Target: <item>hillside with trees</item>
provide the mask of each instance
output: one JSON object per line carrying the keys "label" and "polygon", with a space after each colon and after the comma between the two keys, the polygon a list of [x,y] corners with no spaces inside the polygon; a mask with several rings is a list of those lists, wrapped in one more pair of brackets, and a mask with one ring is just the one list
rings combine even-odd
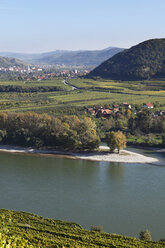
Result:
{"label": "hillside with trees", "polygon": [[5,57],[0,57],[0,67],[7,67],[14,66],[18,67],[16,66],[20,67],[24,67],[25,66],[25,62],[22,61],[18,59]]}
{"label": "hillside with trees", "polygon": [[44,64],[54,64],[52,65],[58,64],[62,64],[76,66],[84,66],[82,65],[89,66],[96,66],[98,65],[107,59],[118,53],[124,49],[113,47],[115,48],[109,48],[104,50],[86,51],[68,51],[64,53],[57,57],[57,55],[50,54],[50,55],[42,57],[42,58],[36,60],[37,63]]}
{"label": "hillside with trees", "polygon": [[111,58],[104,62],[99,66],[89,73],[88,77],[98,77],[117,80],[124,80],[122,81],[131,80],[157,79],[165,78],[165,39],[151,39],[153,40],[148,40],[121,52],[115,55]]}

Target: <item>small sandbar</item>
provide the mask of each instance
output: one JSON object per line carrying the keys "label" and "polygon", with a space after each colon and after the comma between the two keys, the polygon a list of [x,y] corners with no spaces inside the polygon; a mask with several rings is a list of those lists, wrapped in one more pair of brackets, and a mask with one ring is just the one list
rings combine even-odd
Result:
{"label": "small sandbar", "polygon": [[109,153],[109,148],[106,146],[101,146],[99,147],[99,151],[86,153],[85,152],[79,153],[68,152],[52,150],[50,149],[38,149],[26,148],[15,146],[5,145],[1,145],[0,148],[0,152],[21,153],[31,154],[35,155],[39,155],[52,156],[69,158],[74,159],[79,159],[97,161],[113,162],[132,163],[141,163],[158,164],[159,160],[155,158],[146,156],[133,152],[125,150],[121,150],[119,155],[117,152],[113,153]]}
{"label": "small sandbar", "polygon": [[102,153],[102,152],[94,154],[95,153],[91,154],[82,155],[80,154],[76,156],[80,159],[84,159],[96,161],[114,162],[131,163],[147,163],[151,164],[154,163],[154,164],[158,162],[159,160],[155,158],[146,156],[136,153],[124,150],[122,150],[121,149],[120,154],[116,153],[112,153],[106,152]]}

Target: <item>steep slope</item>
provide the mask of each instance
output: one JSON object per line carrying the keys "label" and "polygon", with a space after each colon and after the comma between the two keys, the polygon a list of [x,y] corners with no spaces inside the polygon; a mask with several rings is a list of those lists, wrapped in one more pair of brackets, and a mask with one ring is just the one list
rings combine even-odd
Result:
{"label": "steep slope", "polygon": [[104,78],[120,80],[138,80],[154,78],[165,78],[165,39],[153,39],[141,43],[128,49],[121,52],[115,55],[111,58],[104,62],[99,66],[89,73],[88,77],[94,77],[98,76]]}
{"label": "steep slope", "polygon": [[[11,211],[0,209],[0,229],[1,227],[0,236],[0,247],[32,247],[49,248],[58,247],[97,248],[101,247],[118,248],[124,248],[128,247],[133,248],[161,248],[165,247],[165,243],[161,242],[141,241],[135,238],[118,235],[115,234],[101,233],[94,231],[88,231],[84,229],[79,225],[75,223],[43,218],[33,214],[22,212]],[[5,240],[12,243],[16,243],[16,246],[2,246],[2,242]]]}

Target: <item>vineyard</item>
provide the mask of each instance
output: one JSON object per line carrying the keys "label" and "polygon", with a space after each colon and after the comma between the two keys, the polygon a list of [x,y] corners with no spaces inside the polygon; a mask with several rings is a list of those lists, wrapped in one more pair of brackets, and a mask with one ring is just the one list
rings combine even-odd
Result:
{"label": "vineyard", "polygon": [[130,104],[142,104],[147,102],[158,103],[163,106],[165,105],[165,82],[163,81],[158,82],[154,81],[148,81],[142,82],[138,81],[134,82],[119,82],[103,80],[92,80],[80,78],[67,80],[67,85],[62,78],[53,79],[53,80],[29,81],[24,82],[22,81],[16,81],[0,82],[0,111],[14,111],[19,112],[30,111],[34,111],[42,113],[45,112],[53,115],[64,114],[83,114],[86,108],[94,105],[117,104],[127,102]]}
{"label": "vineyard", "polygon": [[[130,237],[122,236],[115,234],[110,234],[102,232],[92,231],[88,231],[84,229],[79,225],[75,223],[56,220],[46,218],[46,219],[33,214],[22,212],[11,211],[5,210],[0,210],[1,230],[0,241],[1,247],[32,247],[49,248],[61,247],[65,248],[67,247],[88,248],[103,247],[116,248],[120,247],[141,248],[161,248],[165,247],[165,243],[161,242],[141,241],[139,239]],[[9,243],[11,245],[6,246],[5,242]]]}

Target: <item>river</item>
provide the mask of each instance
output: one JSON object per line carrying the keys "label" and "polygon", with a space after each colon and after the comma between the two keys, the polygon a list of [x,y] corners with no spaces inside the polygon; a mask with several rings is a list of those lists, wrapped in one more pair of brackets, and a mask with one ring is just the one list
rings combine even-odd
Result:
{"label": "river", "polygon": [[[154,240],[158,240],[165,237],[165,167],[146,164],[135,164],[100,162],[41,156],[37,155],[12,154],[0,152],[0,207],[8,209],[28,211],[46,217],[77,222],[89,230],[92,225],[98,225],[103,226],[103,230],[107,232],[120,234],[137,237],[140,231],[147,228],[149,229]],[[165,162],[165,156],[163,153],[153,152],[151,150],[133,149],[138,152],[161,158]]]}

